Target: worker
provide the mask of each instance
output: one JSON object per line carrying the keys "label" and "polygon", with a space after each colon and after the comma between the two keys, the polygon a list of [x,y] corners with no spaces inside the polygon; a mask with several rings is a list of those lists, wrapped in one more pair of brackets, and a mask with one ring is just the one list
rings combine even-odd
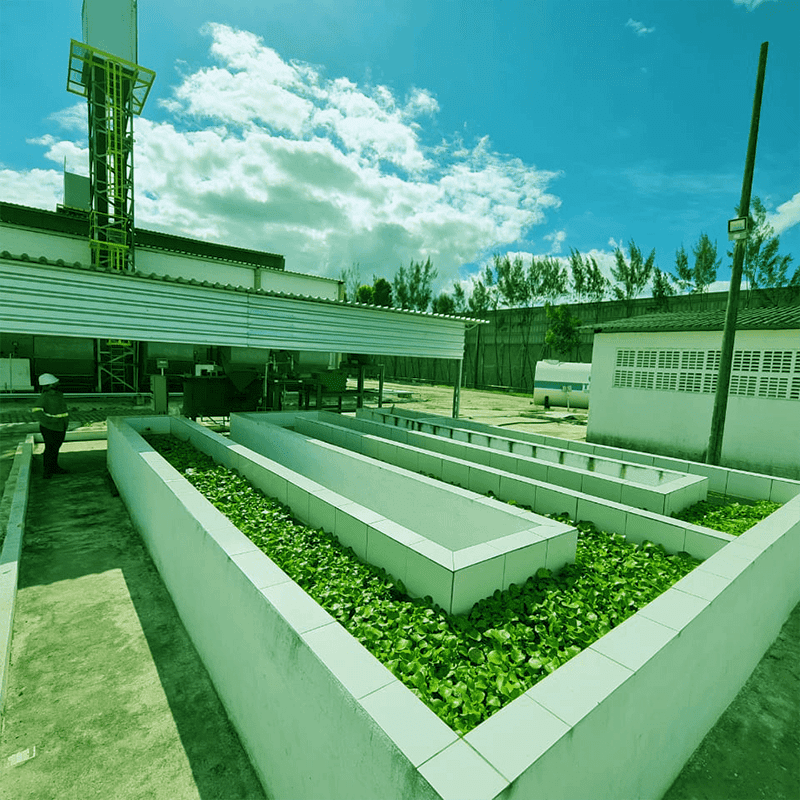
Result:
{"label": "worker", "polygon": [[43,478],[50,479],[53,474],[63,474],[68,471],[58,466],[58,456],[59,450],[64,440],[68,424],[69,415],[64,396],[61,391],[58,377],[46,372],[39,377],[39,384],[42,390],[37,406],[32,409],[35,419],[40,425],[40,429],[45,445],[43,457]]}

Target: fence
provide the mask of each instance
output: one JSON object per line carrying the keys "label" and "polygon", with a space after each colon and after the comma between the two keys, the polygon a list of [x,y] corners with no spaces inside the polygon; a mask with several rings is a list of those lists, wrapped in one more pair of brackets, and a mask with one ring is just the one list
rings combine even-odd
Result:
{"label": "fence", "polygon": [[[466,331],[462,377],[462,385],[469,388],[511,390],[532,393],[536,361],[551,358],[589,363],[592,359],[593,332],[581,331],[579,346],[570,354],[555,354],[545,343],[545,335],[549,326],[544,307],[492,310],[482,315],[490,323],[468,326]],[[393,356],[384,356],[376,359],[386,366],[386,379],[452,385],[457,381],[457,363],[448,360]],[[631,316],[637,316],[657,311],[653,298],[642,298],[627,304],[623,301],[569,304],[570,313],[586,324],[599,323]],[[728,292],[716,292],[699,295],[684,295],[670,298],[666,311],[673,312],[725,310]],[[742,296],[750,308],[774,305],[794,305],[800,301],[797,289],[754,290]]]}

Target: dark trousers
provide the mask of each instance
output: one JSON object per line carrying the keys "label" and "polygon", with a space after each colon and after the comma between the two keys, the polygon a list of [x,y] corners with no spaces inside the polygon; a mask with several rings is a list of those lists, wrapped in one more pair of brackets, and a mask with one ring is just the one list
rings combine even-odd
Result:
{"label": "dark trousers", "polygon": [[65,438],[66,430],[58,431],[50,429],[40,425],[40,431],[44,441],[45,447],[43,455],[43,471],[44,475],[51,475],[58,470],[58,452]]}

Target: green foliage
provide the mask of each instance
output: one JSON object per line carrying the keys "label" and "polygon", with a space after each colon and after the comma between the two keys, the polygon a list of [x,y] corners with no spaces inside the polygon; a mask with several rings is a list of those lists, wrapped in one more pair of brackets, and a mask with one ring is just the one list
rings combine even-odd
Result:
{"label": "green foliage", "polygon": [[495,284],[500,305],[511,308],[519,307],[527,305],[531,298],[531,294],[522,257],[518,255],[512,260],[508,254],[503,257],[494,255]]}
{"label": "green foliage", "polygon": [[309,528],[294,520],[289,509],[255,489],[241,476],[220,466],[188,444],[169,436],[150,436],[147,440],[231,521],[459,734],[464,734],[651,601],[699,563],[686,554],[667,555],[662,547],[647,542],[639,549],[619,535],[600,532],[590,523],[580,522],[576,560],[556,575],[542,568],[522,585],[513,585],[477,603],[467,615],[447,615],[428,598],[410,599],[401,584],[382,570],[362,562],[330,533]]}
{"label": "green foliage", "polygon": [[453,297],[445,292],[441,292],[434,300],[432,306],[432,312],[437,314],[452,315],[456,313],[456,305]]}
{"label": "green foliage", "polygon": [[585,260],[578,250],[570,248],[570,266],[572,293],[579,302],[584,300],[587,295],[587,286],[588,282],[587,265]]}
{"label": "green foliage", "polygon": [[555,307],[547,303],[545,308],[549,326],[545,336],[545,343],[558,354],[567,356],[575,351],[580,343],[579,329],[581,325],[581,320],[571,314],[568,307],[564,305]]}
{"label": "green foliage", "polygon": [[741,502],[735,499],[709,493],[709,499],[698,503],[674,515],[678,519],[737,536],[744,532],[771,514],[780,507],[780,504],[762,500],[753,503]]}
{"label": "green foliage", "polygon": [[392,303],[392,287],[390,282],[384,278],[380,278],[374,277],[373,288],[373,303],[378,306],[391,307]]}
{"label": "green foliage", "polygon": [[490,307],[490,298],[489,291],[481,278],[478,278],[474,283],[472,292],[468,300],[468,311],[472,316],[479,317],[487,312]]}
{"label": "green foliage", "polygon": [[694,265],[690,267],[688,256],[683,246],[676,252],[676,269],[677,281],[682,291],[692,293],[701,293],[707,290],[708,286],[716,280],[717,271],[721,263],[721,258],[717,258],[717,244],[712,242],[706,233],[701,233],[697,243],[692,248],[692,252],[695,258]]}
{"label": "green foliage", "polygon": [[408,268],[401,266],[397,272],[392,283],[394,303],[396,307],[424,312],[428,310],[432,299],[432,284],[438,273],[428,257],[425,263],[412,261]]}
{"label": "green foliage", "polygon": [[557,259],[552,257],[547,257],[542,259],[533,259],[529,268],[529,280],[532,295],[552,302],[567,294],[569,281],[566,267]]}
{"label": "green foliage", "polygon": [[607,296],[610,286],[610,282],[602,273],[594,257],[587,257],[586,263],[587,267],[586,290],[588,300],[595,302],[600,302]]}
{"label": "green foliage", "polygon": [[490,308],[528,308],[543,300],[553,301],[567,294],[569,286],[569,276],[566,268],[558,259],[550,257],[539,259],[533,258],[526,269],[521,256],[516,256],[512,259],[509,254],[502,256],[496,254],[491,265],[487,263],[481,277],[481,282],[487,294]]}
{"label": "green foliage", "polygon": [[[750,234],[746,240],[746,245],[743,272],[748,281],[750,289],[762,289],[779,288],[787,285],[800,286],[800,267],[790,279],[787,275],[788,268],[793,259],[791,255],[779,256],[780,237],[776,236],[773,228],[766,219],[767,214],[765,206],[759,197],[754,196],[750,211]],[[733,257],[733,249],[728,254]]]}
{"label": "green foliage", "polygon": [[661,311],[668,311],[669,303],[669,298],[675,295],[675,289],[668,273],[662,272],[658,267],[654,267],[652,282],[652,295],[657,309]]}
{"label": "green foliage", "polygon": [[467,308],[467,303],[463,286],[460,282],[454,282],[453,289],[453,296],[455,311],[458,314],[462,314],[466,312]]}
{"label": "green foliage", "polygon": [[643,259],[642,252],[631,239],[628,246],[629,257],[627,261],[620,247],[615,249],[615,258],[616,264],[611,269],[613,277],[617,283],[612,287],[615,298],[624,301],[628,304],[644,290],[648,283],[654,266],[655,250],[653,249],[647,259]]}
{"label": "green foliage", "polygon": [[360,266],[358,263],[353,263],[350,268],[342,268],[338,279],[343,282],[345,291],[343,300],[351,302],[355,301],[358,290],[361,285]]}
{"label": "green foliage", "polygon": [[363,304],[373,304],[374,300],[374,291],[372,286],[368,285],[361,285],[356,292],[355,298],[355,302]]}
{"label": "green foliage", "polygon": [[701,292],[707,290],[708,286],[716,280],[717,271],[721,263],[721,258],[717,258],[717,247],[716,240],[713,244],[706,233],[701,233],[699,240],[692,250],[695,257],[694,274],[695,292]]}

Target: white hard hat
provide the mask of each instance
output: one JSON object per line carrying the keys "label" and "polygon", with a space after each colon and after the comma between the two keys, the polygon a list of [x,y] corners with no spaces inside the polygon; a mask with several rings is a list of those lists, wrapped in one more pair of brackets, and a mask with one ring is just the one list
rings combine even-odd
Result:
{"label": "white hard hat", "polygon": [[59,379],[55,376],[49,373],[44,373],[39,378],[39,386],[46,386],[55,384],[59,382]]}

